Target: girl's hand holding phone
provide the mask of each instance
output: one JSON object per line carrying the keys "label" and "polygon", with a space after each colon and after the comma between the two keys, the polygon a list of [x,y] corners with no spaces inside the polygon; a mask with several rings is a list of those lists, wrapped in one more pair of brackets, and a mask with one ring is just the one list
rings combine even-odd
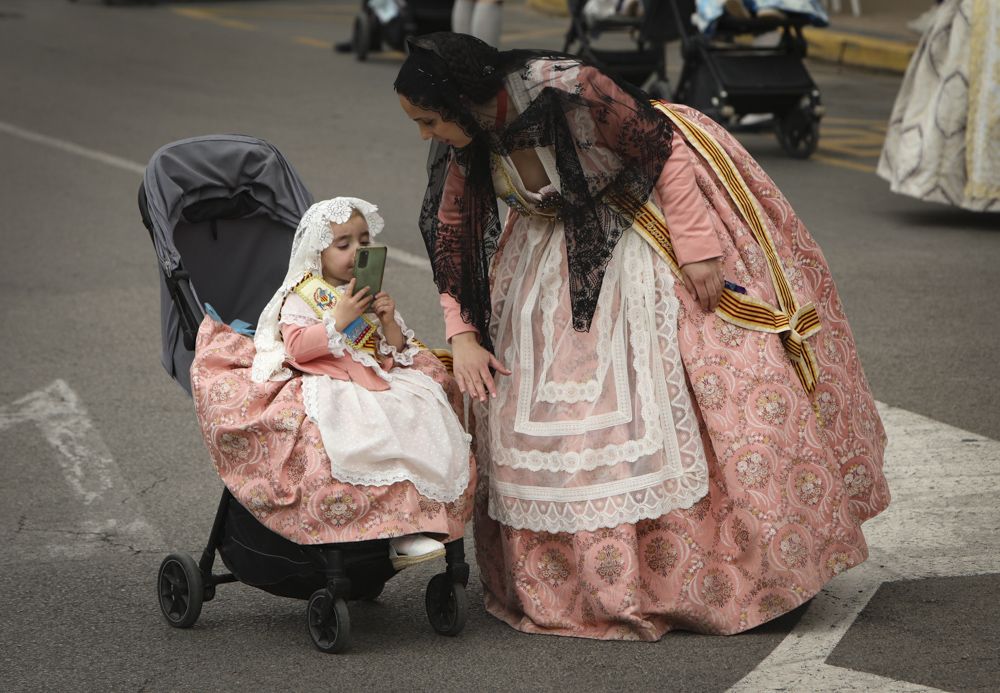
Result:
{"label": "girl's hand holding phone", "polygon": [[396,305],[394,300],[388,293],[381,291],[375,295],[374,299],[371,305],[371,309],[377,316],[384,328],[395,324],[395,315]]}
{"label": "girl's hand holding phone", "polygon": [[355,279],[351,279],[346,288],[345,292],[332,312],[338,329],[344,329],[369,309],[372,300],[367,286],[354,293]]}

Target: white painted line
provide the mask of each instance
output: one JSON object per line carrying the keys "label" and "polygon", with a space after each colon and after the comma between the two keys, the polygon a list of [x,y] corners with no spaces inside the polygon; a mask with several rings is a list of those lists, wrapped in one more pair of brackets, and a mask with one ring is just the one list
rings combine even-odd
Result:
{"label": "white painted line", "polygon": [[[141,175],[145,173],[146,166],[141,164],[97,150],[81,146],[74,143],[27,130],[6,122],[0,121],[0,132],[29,141],[105,164],[134,173]],[[405,265],[429,272],[431,268],[429,260],[425,257],[396,248],[390,248],[390,259]]]}
{"label": "white painted line", "polygon": [[[22,524],[33,524],[30,528],[19,527],[15,533],[18,543],[30,548],[38,538],[48,542],[47,547],[52,555],[82,556],[93,552],[97,547],[118,545],[138,548],[163,547],[162,536],[142,518],[139,500],[122,475],[109,450],[76,394],[63,380],[56,380],[47,387],[31,393],[0,409],[0,431],[22,424],[33,423],[57,454],[56,458],[67,484],[79,499],[81,508],[53,514],[52,507],[43,515],[25,517]],[[39,474],[39,481],[45,480],[44,474]]]}
{"label": "white painted line", "polygon": [[0,121],[0,132],[25,140],[40,144],[134,173],[143,175],[146,167],[141,164],[97,150],[85,147],[68,141],[55,138],[21,128],[12,124]]}
{"label": "white painted line", "polygon": [[1000,442],[900,409],[878,404],[889,438],[885,469],[892,497],[889,509],[863,526],[870,548],[869,560],[833,580],[813,599],[804,616],[777,648],[744,678],[728,690],[736,692],[777,691],[885,691],[893,693],[937,690],[826,664],[825,661],[883,582],[905,579],[972,575],[1000,572],[1000,536],[994,530],[1000,523],[1000,508],[994,503],[1000,489]]}

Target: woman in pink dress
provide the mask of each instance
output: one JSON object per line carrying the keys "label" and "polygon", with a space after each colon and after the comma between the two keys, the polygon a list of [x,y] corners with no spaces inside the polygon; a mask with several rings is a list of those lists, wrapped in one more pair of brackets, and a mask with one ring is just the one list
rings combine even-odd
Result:
{"label": "woman in pink dress", "polygon": [[[402,109],[434,143],[420,222],[441,296],[459,387],[476,401],[476,453],[479,463],[475,539],[487,610],[521,631],[596,638],[654,640],[675,627],[713,633],[738,633],[789,611],[815,594],[827,580],[868,556],[860,524],[885,508],[890,497],[881,471],[885,438],[841,305],[821,252],[772,182],[729,134],[692,108],[648,102],[642,93],[569,56],[529,51],[499,52],[470,37],[435,33],[415,40],[395,83]],[[509,207],[501,226],[497,198]]]}

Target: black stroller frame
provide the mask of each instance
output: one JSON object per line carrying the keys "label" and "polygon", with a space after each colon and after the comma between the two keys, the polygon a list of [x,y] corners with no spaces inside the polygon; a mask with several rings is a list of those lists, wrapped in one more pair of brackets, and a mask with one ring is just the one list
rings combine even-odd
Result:
{"label": "black stroller frame", "polygon": [[[612,16],[590,23],[582,13],[587,0],[568,0],[571,22],[564,41],[563,52],[569,53],[575,44],[577,54],[615,76],[645,90],[654,99],[667,99],[672,95],[666,69],[666,43],[681,38],[684,33],[684,23],[680,15],[671,14],[664,0],[642,0],[643,16]],[[628,32],[635,40],[635,50],[611,50],[595,47],[591,34]],[[688,6],[693,10],[695,0],[681,0]]]}
{"label": "black stroller frame", "polygon": [[[577,54],[614,75],[643,89],[654,99],[667,99],[694,107],[735,132],[773,128],[783,151],[795,158],[809,158],[818,146],[819,123],[824,113],[819,90],[802,62],[808,52],[802,29],[809,21],[801,15],[791,14],[784,18],[754,18],[743,20],[727,15],[719,19],[711,38],[696,31],[690,20],[695,7],[694,0],[643,0],[644,14],[639,17],[614,16],[591,22],[583,16],[584,0],[568,0],[571,19],[563,50],[568,53],[575,44]],[[636,50],[598,50],[591,40],[591,33],[628,31],[635,37]],[[683,63],[676,87],[672,91],[666,70],[666,43],[677,39],[681,41]],[[780,36],[775,46],[760,46],[737,42],[740,36],[762,36],[780,30]],[[741,119],[748,114],[768,114],[753,126],[742,123]]]}
{"label": "black stroller frame", "polygon": [[[388,558],[389,544],[387,539],[315,546],[298,546],[272,533],[269,549],[281,544],[282,556],[268,552],[266,560],[288,564],[282,582],[252,585],[276,595],[308,600],[306,622],[309,635],[318,650],[328,653],[341,653],[351,645],[351,621],[347,600],[375,601],[381,594],[387,581],[397,573]],[[177,628],[190,628],[198,620],[204,603],[214,599],[217,585],[241,581],[235,573],[239,571],[241,558],[231,553],[244,545],[240,531],[266,531],[226,488],[223,492],[208,541],[197,564],[188,553],[174,552],[162,560],[157,577],[157,592],[161,611],[168,624]],[[464,540],[458,539],[445,544],[446,571],[431,578],[425,594],[425,608],[432,628],[439,634],[453,636],[463,631],[468,611],[466,592],[470,570],[465,560]],[[214,573],[214,565],[217,552],[233,573]]]}
{"label": "black stroller frame", "polygon": [[[757,130],[773,127],[780,146],[790,157],[804,159],[812,155],[818,146],[820,120],[824,113],[819,90],[803,63],[807,53],[807,43],[801,30],[809,22],[804,16],[792,14],[784,18],[755,18],[743,20],[726,15],[719,20],[714,36],[710,38],[691,30],[681,34],[684,63],[673,100],[696,108],[733,130]],[[738,43],[736,37],[742,35],[759,36],[781,30],[777,45],[765,47]],[[771,118],[752,126],[741,126],[740,118],[749,114],[771,114]],[[677,0],[667,0],[672,6],[676,21],[681,24],[681,13]]]}
{"label": "black stroller frame", "polygon": [[[197,331],[204,316],[202,301],[208,300],[224,320],[255,320],[284,275],[292,235],[298,220],[313,200],[296,174],[276,149],[262,140],[239,135],[212,135],[174,142],[161,148],[151,159],[138,193],[138,209],[160,259],[163,363],[169,374],[191,395],[187,371],[192,359]],[[204,603],[214,599],[218,585],[239,581],[276,595],[307,600],[306,625],[314,646],[325,653],[339,653],[352,643],[348,600],[375,600],[396,572],[389,557],[389,539],[318,545],[299,545],[266,528],[224,487],[206,546],[197,562],[186,552],[173,552],[164,558],[157,573],[157,600],[169,626],[188,629],[198,620]],[[470,571],[465,556],[463,537],[445,544],[446,571],[431,577],[425,592],[425,609],[433,630],[454,637],[464,628],[468,609],[466,594]],[[175,245],[194,242],[196,237],[201,249],[218,246],[223,253],[249,244],[248,256],[268,264],[267,273],[255,268],[254,295],[227,300],[215,275],[224,268],[213,262],[192,262],[188,268]],[[160,193],[152,199],[146,186],[156,187],[167,181],[172,197]],[[235,162],[254,174],[252,178],[226,170]],[[213,572],[217,553],[230,572]]]}

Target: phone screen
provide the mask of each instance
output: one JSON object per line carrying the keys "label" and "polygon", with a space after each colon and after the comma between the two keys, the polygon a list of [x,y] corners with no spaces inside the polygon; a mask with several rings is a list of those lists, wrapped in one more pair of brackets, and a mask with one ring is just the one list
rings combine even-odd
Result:
{"label": "phone screen", "polygon": [[355,293],[365,286],[369,287],[369,295],[373,296],[381,290],[387,252],[387,248],[382,245],[371,245],[359,248],[356,252],[354,270],[355,280]]}

